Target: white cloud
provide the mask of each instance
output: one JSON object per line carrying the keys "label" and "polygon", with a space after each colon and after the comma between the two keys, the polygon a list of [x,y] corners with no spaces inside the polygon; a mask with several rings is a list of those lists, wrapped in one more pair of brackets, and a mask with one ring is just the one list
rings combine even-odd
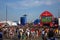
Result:
{"label": "white cloud", "polygon": [[24,0],[26,1],[22,0],[24,1],[19,1],[11,3],[7,3],[8,6],[13,8],[20,9],[24,9],[33,7],[37,6],[48,5],[52,5],[57,2],[53,0]]}

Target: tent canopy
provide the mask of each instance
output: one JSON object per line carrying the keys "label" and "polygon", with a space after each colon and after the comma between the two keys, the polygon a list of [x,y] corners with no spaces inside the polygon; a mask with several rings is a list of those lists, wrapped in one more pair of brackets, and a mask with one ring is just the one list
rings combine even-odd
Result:
{"label": "tent canopy", "polygon": [[39,16],[53,16],[49,11],[45,11]]}

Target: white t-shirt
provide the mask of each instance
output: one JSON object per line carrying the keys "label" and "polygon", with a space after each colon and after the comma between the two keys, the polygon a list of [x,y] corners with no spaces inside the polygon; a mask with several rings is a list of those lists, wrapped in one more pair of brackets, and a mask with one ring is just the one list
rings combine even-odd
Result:
{"label": "white t-shirt", "polygon": [[42,31],[43,36],[45,33],[45,31]]}

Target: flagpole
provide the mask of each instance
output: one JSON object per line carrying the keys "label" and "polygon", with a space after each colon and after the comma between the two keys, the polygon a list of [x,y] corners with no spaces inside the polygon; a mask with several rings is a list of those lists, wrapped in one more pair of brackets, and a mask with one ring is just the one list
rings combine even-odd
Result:
{"label": "flagpole", "polygon": [[7,25],[7,4],[6,6],[6,27]]}

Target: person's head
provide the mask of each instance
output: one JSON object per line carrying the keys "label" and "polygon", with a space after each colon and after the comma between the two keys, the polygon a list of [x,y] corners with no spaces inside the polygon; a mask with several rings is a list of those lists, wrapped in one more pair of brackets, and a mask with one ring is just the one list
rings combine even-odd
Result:
{"label": "person's head", "polygon": [[0,29],[0,33],[2,31],[1,27]]}
{"label": "person's head", "polygon": [[53,31],[53,28],[48,29],[51,31]]}

